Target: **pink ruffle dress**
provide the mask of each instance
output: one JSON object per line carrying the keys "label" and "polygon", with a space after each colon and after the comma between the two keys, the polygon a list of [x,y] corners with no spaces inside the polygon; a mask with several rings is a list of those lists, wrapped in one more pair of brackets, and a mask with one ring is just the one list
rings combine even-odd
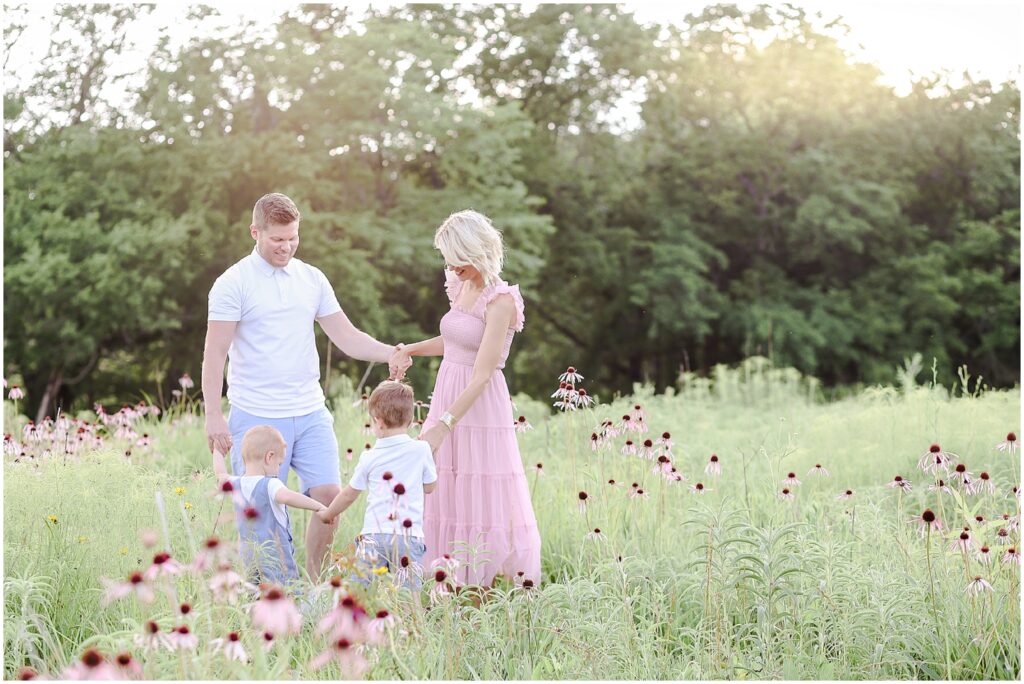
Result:
{"label": "pink ruffle dress", "polygon": [[486,287],[470,311],[462,310],[456,303],[461,283],[453,273],[446,270],[446,291],[452,307],[439,322],[445,353],[438,372],[424,431],[433,426],[468,385],[484,331],[486,306],[501,294],[512,295],[516,309],[516,316],[507,333],[499,364],[486,388],[441,445],[436,455],[438,478],[436,490],[425,497],[424,528],[427,549],[423,563],[428,572],[432,562],[446,552],[463,562],[456,577],[463,584],[489,586],[498,573],[515,580],[519,572],[536,583],[540,581],[540,538],[518,445],[510,396],[502,371],[515,333],[523,328],[525,306],[518,287],[500,281]]}

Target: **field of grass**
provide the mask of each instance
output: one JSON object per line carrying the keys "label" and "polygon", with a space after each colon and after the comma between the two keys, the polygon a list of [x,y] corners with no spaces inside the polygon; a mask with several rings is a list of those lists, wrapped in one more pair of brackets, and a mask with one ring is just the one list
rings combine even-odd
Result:
{"label": "field of grass", "polygon": [[[432,574],[419,595],[393,590],[385,578],[353,593],[372,615],[384,607],[398,622],[363,649],[368,678],[529,679],[832,679],[1020,679],[1020,562],[1019,502],[1012,489],[1019,476],[1019,452],[995,449],[1011,431],[1019,434],[1019,391],[965,392],[937,386],[871,389],[830,404],[813,400],[814,386],[793,375],[754,364],[665,396],[637,386],[634,395],[573,413],[553,415],[549,403],[517,397],[517,409],[535,428],[518,435],[542,537],[544,579],[538,588],[502,584],[476,609],[466,594],[431,600]],[[93,647],[105,656],[130,652],[148,679],[334,679],[345,674],[335,662],[314,671],[310,664],[329,644],[316,628],[327,598],[312,611],[299,635],[279,637],[267,650],[246,606],[214,603],[202,574],[167,579],[174,592],[146,605],[130,597],[102,607],[103,577],[119,580],[147,567],[158,550],[186,563],[212,532],[220,510],[199,415],[183,411],[141,421],[134,429],[150,434],[150,446],[138,447],[110,438],[99,448],[37,458],[4,456],[4,676],[15,679],[24,667],[55,676]],[[947,492],[928,490],[937,478],[917,466],[933,443],[965,465],[977,482],[985,470],[995,492],[952,484]],[[658,462],[620,453],[626,439],[657,439],[664,431],[672,434],[671,462],[686,479],[673,483],[653,472]],[[344,449],[363,450],[363,408],[340,396],[335,410],[344,478],[353,470]],[[198,639],[197,648],[144,650],[134,642],[150,619],[165,632],[184,623]],[[606,419],[616,424],[639,404],[651,432],[619,435],[594,452],[591,433]],[[362,522],[362,500],[341,518],[334,548],[341,559]],[[207,644],[237,630],[250,661],[232,662]],[[927,507],[940,518],[946,531],[920,534],[916,520]],[[301,567],[306,513],[292,512]],[[789,485],[793,500],[780,496],[789,471],[802,482]],[[139,540],[141,531],[154,531],[159,541],[150,549]],[[719,457],[721,475],[705,474],[711,453]],[[221,522],[216,535],[232,540],[233,524]],[[889,486],[897,474],[912,483],[910,490]],[[969,526],[970,549],[953,546]],[[579,510],[580,490],[588,492],[586,512]],[[819,463],[830,476],[808,474]],[[183,617],[177,607],[184,601],[193,608]],[[8,401],[8,433],[14,418]],[[985,544],[990,562],[978,557]]]}

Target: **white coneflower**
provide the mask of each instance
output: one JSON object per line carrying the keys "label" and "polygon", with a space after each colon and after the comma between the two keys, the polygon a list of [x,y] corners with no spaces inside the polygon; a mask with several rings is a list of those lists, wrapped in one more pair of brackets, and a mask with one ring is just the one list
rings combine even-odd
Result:
{"label": "white coneflower", "polygon": [[951,551],[969,552],[973,545],[973,540],[969,531],[965,528],[958,536],[954,538],[949,547]]}
{"label": "white coneflower", "polygon": [[897,474],[887,485],[889,488],[899,488],[905,491],[912,491],[912,486],[910,481]]}
{"label": "white coneflower", "polygon": [[794,501],[795,497],[789,488],[783,488],[779,494],[779,498],[785,501]]}
{"label": "white coneflower", "polygon": [[569,366],[565,373],[561,374],[558,379],[561,381],[574,384],[583,380],[585,377],[578,373],[575,367]]}
{"label": "white coneflower", "polygon": [[934,473],[940,468],[948,474],[950,465],[955,461],[955,455],[949,452],[943,451],[939,444],[932,444],[928,450],[919,458],[918,467],[924,471],[930,473]]}
{"label": "white coneflower", "polygon": [[815,464],[815,466],[808,471],[808,476],[819,477],[829,477],[830,475],[829,471],[826,469],[820,464]]}
{"label": "white coneflower", "polygon": [[848,489],[839,494],[836,498],[836,500],[846,500],[852,498],[854,494],[853,490]]}
{"label": "white coneflower", "polygon": [[1006,451],[1011,455],[1015,455],[1018,449],[1018,443],[1016,435],[1013,431],[1007,434],[1005,441],[996,444],[996,448],[1000,451]]}
{"label": "white coneflower", "polygon": [[211,647],[212,652],[221,652],[226,658],[238,661],[243,663],[248,662],[248,656],[242,644],[238,632],[231,631],[226,637],[213,639],[209,642]]}
{"label": "white coneflower", "polygon": [[977,595],[985,591],[993,591],[992,585],[986,581],[981,575],[974,577],[966,587],[965,592],[971,595]]}
{"label": "white coneflower", "polygon": [[528,431],[533,429],[533,427],[527,420],[525,416],[519,416],[514,425],[516,432],[523,432]]}
{"label": "white coneflower", "polygon": [[979,563],[986,564],[990,564],[993,559],[993,555],[990,551],[989,546],[983,545],[975,552],[974,557]]}
{"label": "white coneflower", "polygon": [[797,477],[795,472],[789,472],[786,477],[782,482],[783,486],[791,487],[800,486],[801,484],[800,480]]}
{"label": "white coneflower", "polygon": [[718,477],[721,473],[721,464],[719,458],[716,454],[712,454],[704,470],[705,474]]}
{"label": "white coneflower", "polygon": [[586,534],[587,538],[591,540],[600,542],[606,540],[606,535],[604,535],[600,528],[595,528]]}

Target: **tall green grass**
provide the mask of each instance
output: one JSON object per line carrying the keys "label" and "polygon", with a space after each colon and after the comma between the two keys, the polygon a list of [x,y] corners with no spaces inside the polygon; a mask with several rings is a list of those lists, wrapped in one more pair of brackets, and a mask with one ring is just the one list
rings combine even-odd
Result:
{"label": "tall green grass", "polygon": [[[820,403],[814,382],[753,363],[703,382],[688,378],[683,391],[654,396],[648,387],[591,410],[551,417],[547,404],[517,396],[517,409],[536,427],[519,438],[543,542],[543,583],[528,591],[503,583],[476,609],[463,597],[432,606],[424,596],[399,595],[377,582],[366,597],[368,607],[386,606],[403,621],[387,645],[373,649],[370,678],[655,679],[718,678],[755,679],[1018,679],[1020,669],[1019,566],[997,562],[989,568],[948,550],[947,538],[920,539],[911,518],[941,503],[915,462],[933,441],[958,454],[974,474],[987,469],[999,487],[996,494],[967,497],[964,508],[945,494],[940,506],[948,529],[967,525],[1002,557],[994,538],[1001,514],[1019,515],[1019,504],[1009,491],[1019,472],[1019,458],[993,449],[1009,431],[1019,432],[1020,398],[1015,390],[964,395],[939,387],[873,388],[834,403]],[[211,531],[219,513],[200,419],[188,416],[146,427],[155,440],[148,453],[111,450],[37,464],[4,465],[5,676],[12,678],[23,665],[56,674],[88,645],[139,652],[130,642],[143,620],[156,614],[170,626],[173,608],[167,601],[150,610],[127,601],[100,608],[100,575],[119,579],[149,563],[153,553],[139,543],[139,530],[164,531],[154,502],[158,491],[166,503],[169,551],[184,560]],[[144,658],[147,676],[162,678],[337,678],[334,666],[312,673],[307,663],[323,646],[312,628],[245,667],[205,655],[205,641],[248,624],[243,611],[210,606],[198,581],[183,580],[178,598],[195,602],[193,625],[201,640],[200,654],[188,659],[165,653]],[[617,451],[590,451],[590,431],[604,419],[617,420],[637,402],[644,407],[653,436],[671,432],[675,465],[689,481],[670,485],[652,474],[653,463]],[[363,416],[348,400],[337,401],[339,445],[361,451]],[[362,518],[362,501],[341,519],[335,547],[340,550],[357,534]],[[780,481],[792,470],[802,481],[792,502],[779,500]],[[964,589],[976,573],[985,576],[995,590],[972,598]],[[640,484],[650,496],[635,500],[606,480]],[[710,453],[719,455],[724,471],[719,479],[703,475]],[[885,486],[898,473],[914,482],[907,493]],[[294,515],[300,564],[305,514]],[[826,480],[806,476],[816,462],[832,472]],[[578,490],[589,492],[587,513],[578,512]],[[702,496],[688,490],[698,480],[712,490]],[[855,492],[848,501],[835,499],[846,488]],[[342,458],[343,477],[355,465]],[[587,538],[597,526],[605,539]]]}

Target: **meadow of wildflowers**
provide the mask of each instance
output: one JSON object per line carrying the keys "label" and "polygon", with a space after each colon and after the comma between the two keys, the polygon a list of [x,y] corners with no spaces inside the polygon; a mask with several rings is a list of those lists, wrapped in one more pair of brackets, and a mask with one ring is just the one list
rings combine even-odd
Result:
{"label": "meadow of wildflowers", "polygon": [[[201,424],[184,382],[178,402],[162,411],[145,404],[32,424],[16,413],[20,390],[6,402],[4,455],[4,676],[127,679],[543,678],[547,679],[828,678],[1019,679],[1020,665],[1019,392],[927,387],[873,388],[833,403],[816,402],[813,382],[754,361],[707,379],[687,378],[682,390],[657,396],[641,385],[628,397],[606,399],[573,367],[560,376],[551,399],[516,398],[513,413],[543,541],[543,581],[538,585],[516,578],[500,583],[475,608],[472,593],[458,586],[459,561],[378,573],[368,589],[345,581],[357,561],[351,541],[360,528],[362,503],[341,517],[326,581],[296,596],[272,586],[252,587],[238,564],[230,498],[213,476]],[[334,401],[344,477],[366,445],[364,400],[347,395]],[[292,511],[300,568],[306,512]],[[413,573],[424,581],[419,592],[396,588]]]}

